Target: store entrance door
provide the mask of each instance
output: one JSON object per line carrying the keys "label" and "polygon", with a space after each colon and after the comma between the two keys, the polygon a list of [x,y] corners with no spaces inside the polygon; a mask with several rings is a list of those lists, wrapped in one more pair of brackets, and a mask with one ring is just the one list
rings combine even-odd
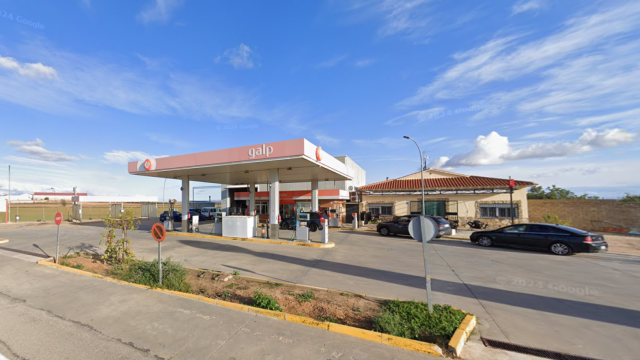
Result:
{"label": "store entrance door", "polygon": [[359,212],[359,204],[355,203],[357,204],[346,204],[346,221],[347,223],[351,223],[353,222],[353,218],[352,213],[354,213],[358,214]]}

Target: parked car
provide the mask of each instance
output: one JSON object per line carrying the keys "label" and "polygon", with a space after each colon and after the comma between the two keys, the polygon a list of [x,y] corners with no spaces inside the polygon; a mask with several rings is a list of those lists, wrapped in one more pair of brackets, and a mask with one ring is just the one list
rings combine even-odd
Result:
{"label": "parked car", "polygon": [[[327,219],[327,216],[325,214],[321,214],[317,212],[301,212],[300,214],[310,214],[310,219],[307,223],[308,228],[309,226],[309,231],[314,232],[320,229],[322,231],[323,227],[320,221],[321,218]],[[280,224],[280,228],[286,230],[295,228],[296,223],[295,216],[290,218],[282,219]]]}
{"label": "parked car", "polygon": [[[173,219],[175,222],[179,222],[182,221],[182,214],[179,212],[174,210],[173,213]],[[160,222],[164,222],[169,216],[169,211],[165,211],[160,215],[159,220]]]}
{"label": "parked car", "polygon": [[[412,214],[410,215],[402,216],[390,221],[381,222],[377,226],[378,233],[383,236],[387,236],[392,234],[399,235],[409,235],[409,224],[412,219],[421,216],[418,214]],[[452,230],[450,224],[444,217],[427,215],[435,221],[438,226],[438,231],[435,238],[439,238],[445,235],[452,235]]]}
{"label": "parked car", "polygon": [[208,220],[210,220],[214,218],[216,213],[219,212],[217,208],[213,207],[202,207],[204,208],[200,209],[200,213],[202,214],[201,219]]}
{"label": "parked car", "polygon": [[477,231],[471,234],[470,241],[484,247],[497,246],[508,246],[512,247],[533,249],[547,251],[557,255],[568,255],[579,252],[604,252],[608,250],[608,245],[602,235],[567,226],[542,223],[532,223],[528,224],[518,224],[504,227],[499,229],[487,231]]}

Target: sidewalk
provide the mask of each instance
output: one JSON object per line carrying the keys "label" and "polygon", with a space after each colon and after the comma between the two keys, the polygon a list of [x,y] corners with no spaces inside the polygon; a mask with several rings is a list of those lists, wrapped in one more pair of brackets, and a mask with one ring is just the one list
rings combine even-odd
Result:
{"label": "sidewalk", "polygon": [[0,329],[0,349],[10,358],[49,359],[104,359],[125,358],[142,359],[151,358],[176,359],[364,359],[436,359],[429,356],[301,325],[209,305],[205,303],[108,281],[70,273],[17,259],[3,256],[0,262],[0,316],[3,320]]}

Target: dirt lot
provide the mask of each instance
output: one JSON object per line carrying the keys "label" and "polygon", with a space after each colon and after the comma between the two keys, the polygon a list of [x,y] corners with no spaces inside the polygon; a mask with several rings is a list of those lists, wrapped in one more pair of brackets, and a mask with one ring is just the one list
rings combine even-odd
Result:
{"label": "dirt lot", "polygon": [[612,252],[630,254],[636,255],[640,255],[640,236],[623,235],[606,233],[604,235],[606,240],[609,245],[609,251]]}

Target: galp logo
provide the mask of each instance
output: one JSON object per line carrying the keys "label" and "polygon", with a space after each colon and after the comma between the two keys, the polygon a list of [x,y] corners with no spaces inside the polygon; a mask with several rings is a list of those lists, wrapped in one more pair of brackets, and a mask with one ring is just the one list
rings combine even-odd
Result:
{"label": "galp logo", "polygon": [[257,156],[265,155],[265,157],[269,158],[269,155],[273,153],[273,147],[264,145],[260,146],[262,147],[250,148],[248,152],[249,156],[250,159],[254,159]]}

